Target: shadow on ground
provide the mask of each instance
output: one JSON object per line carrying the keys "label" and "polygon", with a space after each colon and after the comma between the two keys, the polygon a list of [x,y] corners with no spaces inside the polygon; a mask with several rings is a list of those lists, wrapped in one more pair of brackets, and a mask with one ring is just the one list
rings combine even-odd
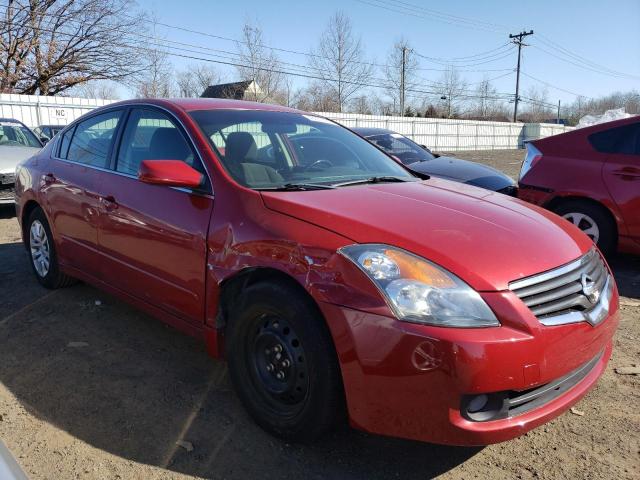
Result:
{"label": "shadow on ground", "polygon": [[[2,306],[0,321],[0,380],[30,412],[93,446],[124,458],[192,475],[231,478],[429,478],[456,467],[481,449],[444,447],[368,435],[346,429],[311,446],[287,445],[264,433],[248,418],[229,385],[225,363],[210,360],[202,345],[91,287],[81,284],[51,293],[39,287],[28,267],[26,251],[20,244],[0,244],[0,266],[10,263],[15,270],[10,283],[3,282],[12,303]],[[185,440],[195,445],[192,453],[176,446],[177,440]]]}
{"label": "shadow on ground", "polygon": [[631,298],[640,299],[640,256],[626,255],[618,255],[608,260],[609,264],[614,272],[620,295]]}
{"label": "shadow on ground", "polygon": [[16,216],[15,206],[12,204],[9,205],[3,204],[1,205],[0,206],[0,219],[5,219],[12,218]]}

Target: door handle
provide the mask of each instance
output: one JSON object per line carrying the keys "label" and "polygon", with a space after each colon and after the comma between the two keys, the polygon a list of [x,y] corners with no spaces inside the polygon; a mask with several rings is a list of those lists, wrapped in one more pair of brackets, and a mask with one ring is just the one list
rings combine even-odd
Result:
{"label": "door handle", "polygon": [[110,196],[102,197],[100,199],[100,203],[104,206],[105,210],[110,211],[116,210],[118,208],[118,204],[113,196],[109,195]]}
{"label": "door handle", "polygon": [[49,185],[55,182],[56,181],[56,177],[51,173],[48,173],[43,176],[44,183],[47,185]]}

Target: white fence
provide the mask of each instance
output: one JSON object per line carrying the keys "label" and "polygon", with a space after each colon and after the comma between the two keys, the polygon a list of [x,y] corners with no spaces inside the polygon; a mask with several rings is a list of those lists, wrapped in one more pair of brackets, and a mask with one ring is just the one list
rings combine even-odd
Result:
{"label": "white fence", "polygon": [[0,118],[13,118],[21,121],[28,126],[33,128],[39,125],[66,125],[82,115],[97,107],[112,103],[110,100],[90,99],[67,97],[51,97],[10,94],[0,94]]}
{"label": "white fence", "polygon": [[406,117],[380,116],[339,113],[325,113],[317,112],[350,128],[363,127],[384,128],[398,132],[433,150],[446,151],[507,149],[523,148],[525,141],[533,140],[573,130],[574,128],[556,124],[534,123],[515,123],[484,121]]}
{"label": "white fence", "polygon": [[[407,136],[418,143],[437,151],[509,149],[522,148],[525,141],[532,140],[572,130],[573,128],[562,125],[538,123],[516,123],[405,117],[381,116],[354,114],[317,112],[348,127],[374,127],[390,129]],[[70,97],[47,97],[6,94],[0,94],[0,118],[16,118],[32,128],[41,125],[65,125],[96,107],[113,103],[109,100],[76,98]]]}

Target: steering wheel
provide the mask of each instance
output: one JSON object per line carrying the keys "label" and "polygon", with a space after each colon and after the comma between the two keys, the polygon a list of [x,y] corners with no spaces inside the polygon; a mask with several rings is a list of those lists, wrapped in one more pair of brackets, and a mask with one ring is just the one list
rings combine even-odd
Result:
{"label": "steering wheel", "polygon": [[330,168],[334,166],[332,162],[326,159],[318,159],[311,164],[307,166],[307,169],[313,169]]}

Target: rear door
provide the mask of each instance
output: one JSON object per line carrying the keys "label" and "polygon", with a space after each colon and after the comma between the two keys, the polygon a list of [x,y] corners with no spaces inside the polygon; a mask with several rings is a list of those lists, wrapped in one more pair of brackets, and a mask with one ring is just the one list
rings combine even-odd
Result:
{"label": "rear door", "polygon": [[46,206],[56,239],[59,259],[63,263],[82,270],[91,275],[97,276],[98,267],[97,244],[98,198],[96,191],[97,176],[108,165],[116,134],[124,111],[117,109],[92,116],[66,131],[54,148],[48,169],[43,180],[45,184],[42,190]]}
{"label": "rear door", "polygon": [[640,121],[600,132],[590,135],[590,141],[595,148],[608,153],[603,169],[603,177],[609,193],[618,206],[625,223],[626,231],[620,234],[626,234],[637,241],[640,241]]}
{"label": "rear door", "polygon": [[202,161],[185,131],[171,114],[152,107],[137,107],[130,110],[111,172],[104,172],[97,187],[101,201],[98,242],[102,258],[102,279],[112,286],[190,322],[200,324],[204,321],[206,250],[206,239],[213,202],[210,184],[199,191],[142,183],[136,177],[141,160],[182,160],[206,175]]}

